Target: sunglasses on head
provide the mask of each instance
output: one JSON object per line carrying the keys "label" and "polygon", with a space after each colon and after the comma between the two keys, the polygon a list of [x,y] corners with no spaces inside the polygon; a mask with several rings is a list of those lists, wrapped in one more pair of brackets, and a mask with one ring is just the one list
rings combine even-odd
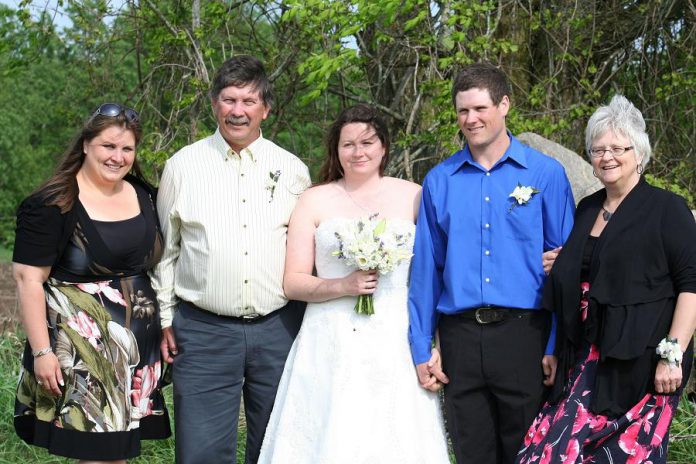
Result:
{"label": "sunglasses on head", "polygon": [[128,121],[137,123],[139,120],[139,115],[136,111],[131,108],[126,107],[116,103],[104,103],[97,108],[93,114],[92,117],[99,115],[110,117],[116,117],[123,113]]}

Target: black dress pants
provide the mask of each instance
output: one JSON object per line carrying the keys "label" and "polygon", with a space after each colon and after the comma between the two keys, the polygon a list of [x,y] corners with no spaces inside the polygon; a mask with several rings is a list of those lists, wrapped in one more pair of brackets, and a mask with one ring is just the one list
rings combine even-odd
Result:
{"label": "black dress pants", "polygon": [[543,380],[542,360],[549,334],[550,318],[548,312],[540,311],[523,317],[516,317],[484,325],[469,317],[443,315],[440,319],[439,330],[444,372],[449,376],[450,382],[444,389],[446,422],[458,464],[508,464],[513,462],[528,428],[540,409],[545,395]]}

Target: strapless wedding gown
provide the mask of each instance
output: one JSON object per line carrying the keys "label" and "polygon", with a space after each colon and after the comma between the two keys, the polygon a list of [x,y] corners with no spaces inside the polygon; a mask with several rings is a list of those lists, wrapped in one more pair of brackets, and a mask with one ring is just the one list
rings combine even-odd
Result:
{"label": "strapless wedding gown", "polygon": [[[420,388],[411,358],[408,341],[407,283],[410,260],[402,263],[391,273],[380,276],[377,290],[374,295],[375,315],[369,316],[354,313],[355,297],[346,297],[308,305],[301,328],[288,357],[262,447],[259,463],[292,464],[425,464],[449,463],[442,417],[437,395]],[[317,273],[322,278],[338,278],[354,271],[332,254],[339,247],[335,233],[342,222],[355,219],[334,218],[321,222],[315,235]],[[415,226],[406,220],[388,219],[388,228],[399,233],[411,233],[411,247]]]}

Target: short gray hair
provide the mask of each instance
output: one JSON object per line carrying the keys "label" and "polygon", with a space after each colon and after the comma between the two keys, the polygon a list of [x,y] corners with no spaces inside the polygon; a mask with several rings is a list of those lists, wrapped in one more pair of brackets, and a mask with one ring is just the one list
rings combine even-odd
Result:
{"label": "short gray hair", "polygon": [[649,160],[652,152],[644,118],[639,110],[624,96],[617,94],[611,100],[609,105],[599,107],[590,118],[586,127],[585,138],[586,151],[589,156],[593,141],[610,130],[628,138],[632,146],[637,160],[642,157],[640,162],[644,167]]}

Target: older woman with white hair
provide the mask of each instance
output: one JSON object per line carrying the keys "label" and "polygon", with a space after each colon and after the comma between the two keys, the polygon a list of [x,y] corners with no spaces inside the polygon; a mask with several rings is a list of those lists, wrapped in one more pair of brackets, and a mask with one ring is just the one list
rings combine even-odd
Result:
{"label": "older woman with white hair", "polygon": [[651,150],[642,115],[625,97],[618,95],[591,116],[586,131],[586,146],[595,176],[605,185],[603,189],[583,199],[577,207],[574,228],[551,270],[544,292],[544,306],[558,315],[557,355],[560,361],[549,400],[530,427],[517,458],[517,463],[621,463],[666,463],[669,427],[691,367],[693,356],[692,336],[696,327],[696,223],[684,200],[676,195],[648,184],[641,175]]}

